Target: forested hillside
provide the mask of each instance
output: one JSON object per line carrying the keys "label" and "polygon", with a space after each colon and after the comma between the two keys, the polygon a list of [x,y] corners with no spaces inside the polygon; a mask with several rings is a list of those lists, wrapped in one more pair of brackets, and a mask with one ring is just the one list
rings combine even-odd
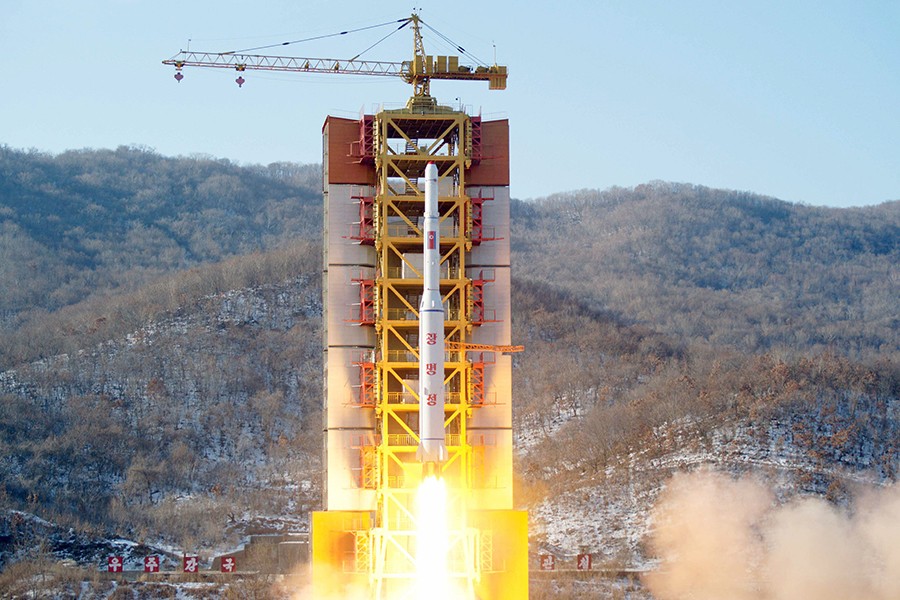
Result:
{"label": "forested hillside", "polygon": [[71,328],[133,310],[146,321],[126,331],[117,325],[105,331],[114,336],[0,373],[0,497],[14,507],[35,512],[60,524],[102,530],[184,546],[208,547],[229,539],[229,528],[260,516],[301,514],[317,503],[320,475],[321,323],[320,264],[317,250],[305,241],[265,255],[228,259],[224,275],[219,264],[168,276],[146,291],[80,306],[69,321],[58,316],[52,325]]}
{"label": "forested hillside", "polygon": [[[757,472],[776,485],[780,500],[809,493],[846,507],[856,484],[894,482],[900,469],[900,328],[896,307],[900,276],[900,201],[857,210],[813,208],[747,194],[680,184],[653,183],[629,189],[569,193],[531,202],[513,202],[513,342],[527,345],[513,360],[518,504],[531,510],[534,547],[562,555],[580,547],[596,548],[598,560],[618,567],[652,565],[647,512],[672,472],[712,463],[732,474]],[[204,549],[236,543],[246,531],[275,520],[303,530],[306,512],[320,502],[321,396],[321,204],[318,167],[285,164],[243,167],[207,158],[166,158],[140,148],[65,153],[57,156],[0,148],[0,213],[3,219],[0,301],[4,324],[0,356],[0,508],[26,511],[77,529]],[[0,545],[0,564],[27,555]]]}
{"label": "forested hillside", "polygon": [[676,336],[683,343],[696,341],[753,352],[775,350],[795,352],[830,350],[853,357],[894,353],[900,345],[897,299],[900,283],[900,201],[865,208],[831,209],[797,205],[745,193],[658,182],[635,187],[562,194],[532,203],[516,202],[513,207],[511,240],[516,273],[571,291],[594,307]]}
{"label": "forested hillside", "polygon": [[209,157],[167,158],[140,147],[121,147],[115,150],[82,150],[53,155],[21,151],[0,146],[0,280],[5,285],[0,298],[0,326],[10,328],[107,290],[134,291],[160,275],[256,251],[273,249],[288,240],[315,240],[320,234],[319,168],[279,162],[265,167],[242,167]]}

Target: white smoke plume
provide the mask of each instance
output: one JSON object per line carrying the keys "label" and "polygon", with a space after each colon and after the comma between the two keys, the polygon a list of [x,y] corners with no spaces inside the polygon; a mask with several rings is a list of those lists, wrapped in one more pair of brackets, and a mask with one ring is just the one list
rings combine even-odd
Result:
{"label": "white smoke plume", "polygon": [[848,511],[841,510],[819,498],[801,498],[779,507],[772,493],[761,483],[748,479],[735,480],[720,473],[704,471],[674,476],[654,508],[654,530],[651,540],[652,549],[662,562],[659,568],[645,579],[656,600],[886,600],[900,600],[900,486],[896,485],[861,491]]}

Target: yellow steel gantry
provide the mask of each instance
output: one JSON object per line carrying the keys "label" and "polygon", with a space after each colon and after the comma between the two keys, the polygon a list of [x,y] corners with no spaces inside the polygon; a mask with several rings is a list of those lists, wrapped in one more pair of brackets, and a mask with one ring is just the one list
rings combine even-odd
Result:
{"label": "yellow steel gantry", "polygon": [[[421,465],[416,461],[418,410],[418,308],[422,285],[421,258],[424,198],[418,182],[428,162],[435,162],[439,170],[441,245],[441,290],[446,309],[445,340],[463,344],[472,325],[466,310],[471,281],[466,276],[467,251],[472,248],[466,216],[471,214],[465,190],[465,170],[472,158],[465,144],[471,124],[467,114],[416,102],[404,109],[378,112],[375,119],[375,146],[376,190],[374,205],[377,264],[375,292],[377,343],[375,364],[377,377],[375,408],[377,419],[374,477],[377,493],[376,523],[372,531],[358,533],[372,538],[361,543],[373,552],[369,571],[373,589],[387,591],[392,579],[407,579],[415,574],[415,522],[414,495],[421,481]],[[451,573],[471,590],[480,575],[478,532],[465,526],[466,502],[472,479],[472,450],[467,441],[466,420],[474,405],[468,392],[472,375],[464,350],[447,351],[445,366],[446,403],[445,420],[449,458],[442,468],[452,494]]]}

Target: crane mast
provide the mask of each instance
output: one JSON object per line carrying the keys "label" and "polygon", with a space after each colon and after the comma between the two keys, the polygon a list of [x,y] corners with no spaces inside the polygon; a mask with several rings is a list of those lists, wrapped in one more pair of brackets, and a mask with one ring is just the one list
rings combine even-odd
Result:
{"label": "crane mast", "polygon": [[[414,98],[430,98],[430,80],[487,81],[491,90],[502,90],[506,88],[507,68],[496,64],[474,66],[460,64],[458,56],[433,56],[425,54],[420,26],[421,18],[414,13],[410,18],[401,20],[402,24],[398,30],[412,24],[414,43],[413,59],[409,61],[375,61],[352,59],[318,58],[249,54],[234,52],[209,53],[182,50],[172,58],[162,61],[164,65],[176,67],[176,78],[179,82],[183,77],[182,70],[186,67],[199,67],[233,69],[239,73],[253,70],[268,71],[397,77],[414,86]],[[243,86],[244,80],[239,75],[238,84]]]}

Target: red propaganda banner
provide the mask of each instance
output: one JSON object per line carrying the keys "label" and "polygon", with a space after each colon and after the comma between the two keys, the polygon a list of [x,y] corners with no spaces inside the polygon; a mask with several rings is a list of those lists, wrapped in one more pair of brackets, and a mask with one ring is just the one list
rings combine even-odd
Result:
{"label": "red propaganda banner", "polygon": [[199,556],[189,556],[185,555],[183,558],[183,572],[188,573],[195,573],[199,572]]}
{"label": "red propaganda banner", "polygon": [[155,573],[159,572],[160,568],[160,562],[159,557],[154,555],[144,557],[144,573]]}
{"label": "red propaganda banner", "polygon": [[237,566],[235,557],[223,557],[221,561],[221,572],[226,573],[234,573]]}
{"label": "red propaganda banner", "polygon": [[543,571],[551,571],[555,570],[555,555],[540,555],[540,569]]}
{"label": "red propaganda banner", "polygon": [[119,556],[108,556],[108,572],[122,572],[124,563],[123,557]]}
{"label": "red propaganda banner", "polygon": [[592,570],[592,554],[578,554],[577,559],[576,566],[577,570]]}

